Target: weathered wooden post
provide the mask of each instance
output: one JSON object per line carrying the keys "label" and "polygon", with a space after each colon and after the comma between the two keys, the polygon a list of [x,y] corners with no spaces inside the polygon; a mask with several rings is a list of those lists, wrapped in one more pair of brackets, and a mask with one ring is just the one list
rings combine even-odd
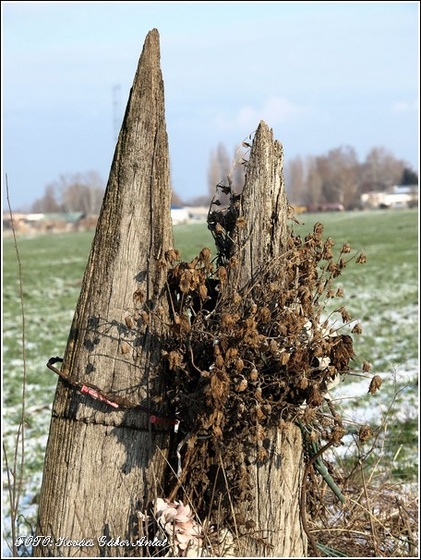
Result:
{"label": "weathered wooden post", "polygon": [[[288,353],[281,345],[285,338],[282,333],[283,325],[272,324],[282,320],[282,292],[288,290],[289,210],[283,179],[283,148],[262,120],[255,134],[248,163],[244,187],[241,193],[232,192],[230,184],[219,187],[224,192],[230,192],[231,205],[221,209],[217,194],[210,208],[208,223],[214,237],[218,254],[216,275],[219,295],[211,312],[197,315],[186,338],[188,351],[177,360],[182,373],[177,391],[181,409],[186,402],[185,416],[194,409],[195,423],[186,444],[185,466],[176,487],[181,498],[197,507],[205,502],[201,512],[216,524],[214,552],[221,555],[303,557],[307,549],[307,537],[301,525],[300,490],[304,474],[304,458],[301,432],[287,411],[288,376],[283,371]],[[177,280],[184,295],[188,292],[180,275]],[[298,318],[290,332],[299,331],[302,318]],[[181,384],[186,377],[190,384],[185,395]],[[188,393],[195,377],[198,381],[192,395]],[[202,492],[196,490],[201,485]]]}
{"label": "weathered wooden post", "polygon": [[[161,261],[173,242],[170,209],[169,157],[164,108],[164,89],[160,66],[159,34],[153,29],[147,36],[132,87],[116,149],[102,208],[64,358],[62,372],[81,382],[88,382],[158,411],[162,410],[160,333],[164,334],[166,327],[165,269]],[[60,382],[56,394],[45,460],[37,533],[52,537],[34,551],[39,556],[120,556],[129,554],[125,546],[101,547],[97,539],[102,536],[134,541],[138,534],[137,513],[159,494],[171,426],[163,424],[151,425],[149,415],[138,410],[113,410],[109,405],[82,394],[65,382]],[[158,312],[147,317],[138,313],[145,301]]]}
{"label": "weathered wooden post", "polygon": [[[247,292],[251,302],[261,302],[262,282],[268,281],[267,270],[285,269],[285,255],[288,250],[288,203],[285,190],[283,171],[283,148],[263,120],[256,131],[248,164],[244,189],[240,198],[237,219],[243,225],[235,228],[232,234],[238,256],[238,263],[229,269],[228,288],[231,293],[241,293],[245,286],[250,286]],[[252,498],[249,504],[243,503],[242,514],[243,518],[255,520],[254,537],[241,542],[243,556],[267,556],[304,557],[307,547],[307,538],[301,527],[301,514],[299,504],[300,488],[304,470],[303,444],[299,428],[293,422],[282,422],[281,417],[279,425],[268,429],[264,437],[256,446],[253,459],[251,487]],[[259,444],[264,448],[265,459],[260,462],[258,458]],[[280,283],[285,282],[281,272],[278,276]]]}

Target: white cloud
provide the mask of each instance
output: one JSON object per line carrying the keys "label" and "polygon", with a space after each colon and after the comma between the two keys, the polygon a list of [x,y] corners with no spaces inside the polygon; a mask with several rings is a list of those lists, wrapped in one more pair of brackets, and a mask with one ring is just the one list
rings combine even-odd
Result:
{"label": "white cloud", "polygon": [[419,107],[419,101],[420,100],[416,99],[411,102],[405,101],[401,101],[395,102],[392,106],[392,110],[393,112],[402,113],[412,111],[418,111]]}
{"label": "white cloud", "polygon": [[270,97],[259,107],[254,107],[249,105],[239,108],[235,114],[229,115],[225,113],[217,115],[216,123],[217,127],[224,130],[235,129],[239,128],[244,129],[250,129],[256,126],[263,119],[270,127],[292,121],[304,115],[307,115],[313,111],[308,107],[292,103],[288,99],[281,97]]}

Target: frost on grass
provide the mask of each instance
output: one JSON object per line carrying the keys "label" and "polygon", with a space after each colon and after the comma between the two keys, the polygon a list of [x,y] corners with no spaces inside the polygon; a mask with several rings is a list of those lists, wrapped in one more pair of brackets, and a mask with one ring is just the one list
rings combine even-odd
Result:
{"label": "frost on grass", "polygon": [[[369,383],[372,375],[366,372],[363,379],[353,376],[355,368],[362,374],[357,355],[344,381],[330,391],[334,405],[341,415],[345,434],[341,440],[342,444],[326,457],[327,464],[332,473],[337,473],[337,481],[343,491],[355,492],[344,477],[360,459],[368,457],[374,441],[376,445],[371,456],[387,460],[385,474],[372,480],[385,487],[385,481],[393,476],[400,476],[407,466],[413,466],[418,462],[417,442],[402,440],[403,432],[396,433],[399,424],[408,424],[414,421],[417,408],[417,395],[416,382],[418,368],[414,350],[418,325],[417,321],[416,304],[412,303],[413,289],[401,281],[399,270],[399,285],[394,289],[393,281],[389,290],[376,291],[376,283],[369,289],[360,292],[355,286],[353,298],[345,304],[353,310],[353,317],[358,316],[362,317],[363,331],[359,336],[357,350],[364,344],[364,358],[373,363],[373,374],[380,375],[383,380],[381,390],[374,395],[368,394]],[[245,294],[240,294],[241,302],[236,295],[231,301],[238,309],[232,308],[222,322],[218,332],[211,331],[205,346],[207,352],[192,355],[188,344],[167,345],[167,361],[170,395],[174,406],[183,412],[191,429],[197,429],[198,436],[205,435],[209,432],[209,427],[199,430],[209,422],[209,411],[205,408],[204,415],[196,418],[194,409],[190,411],[187,400],[183,403],[184,381],[178,382],[184,374],[194,390],[200,380],[205,388],[212,383],[224,391],[224,376],[218,378],[217,371],[224,368],[228,378],[229,394],[233,401],[233,411],[239,404],[243,394],[251,399],[251,414],[255,414],[263,431],[255,427],[251,435],[265,452],[264,437],[265,425],[275,418],[277,410],[268,397],[283,395],[278,379],[272,389],[270,385],[270,366],[287,369],[289,360],[297,362],[297,357],[289,357],[285,364],[286,354],[295,352],[286,351],[281,332],[268,330],[269,320],[266,324],[261,322],[267,312],[262,310],[267,306],[272,317],[271,308],[266,305],[261,306],[253,314],[254,306]],[[182,263],[175,252],[167,265],[172,271],[172,297],[178,317],[174,316],[174,331],[180,340],[183,329],[187,329],[186,340],[193,340],[200,335],[199,325],[214,325],[217,315],[221,314],[224,285],[219,290],[215,301],[214,283],[197,279],[199,262]],[[25,472],[24,495],[21,504],[20,533],[29,534],[36,518],[36,498],[40,485],[41,472],[50,415],[48,410],[35,411],[41,403],[52,403],[55,382],[47,381],[49,387],[41,388],[35,382],[28,397],[29,429],[25,450],[30,468]],[[65,345],[66,325],[70,323],[70,311],[57,313],[49,308],[51,323],[46,323],[36,318],[40,308],[39,299],[42,295],[38,290],[32,298],[28,297],[27,308],[30,312],[31,302],[37,307],[30,313],[29,330],[30,351],[38,355],[33,359],[32,355],[28,364],[30,374],[35,379],[44,371],[47,379],[49,375],[44,366],[49,355],[60,354]],[[8,361],[9,351],[21,335],[15,318],[5,316],[7,323],[4,353],[7,381],[5,388],[8,395],[22,377],[22,364],[18,358]],[[313,394],[304,393],[303,383],[288,393],[293,404],[304,398],[302,411],[310,412],[306,397],[318,396],[313,386],[323,380],[319,362],[312,364],[306,379],[313,388]],[[264,334],[267,342],[261,353],[265,360],[259,358],[252,363],[263,367],[253,367],[241,341],[248,329],[252,332],[257,329],[257,336]],[[13,445],[13,426],[20,413],[14,409],[16,405],[12,405],[5,410],[4,424],[8,442]],[[330,413],[324,401],[316,416],[312,420],[316,435],[329,437],[329,422],[326,430],[323,425],[322,418]],[[234,323],[233,333],[238,333],[231,340],[226,334],[233,316],[239,311],[248,313],[247,318],[254,321]],[[320,492],[315,496],[314,507],[332,503],[332,496],[321,484],[320,488],[325,494],[320,502]],[[224,280],[224,270],[213,267],[205,277],[215,280],[217,284]],[[314,330],[301,319],[302,347],[307,351],[305,341]],[[228,414],[216,419],[223,437],[229,436],[229,430],[224,434],[230,412],[228,408]],[[363,442],[358,437],[360,428],[369,425],[374,436]],[[349,550],[349,541],[337,539],[339,534],[337,525],[330,541],[319,536],[327,542],[343,542],[343,550]],[[42,350],[37,338],[40,330],[49,345],[48,351]],[[341,294],[339,287],[328,294],[339,296],[330,300],[334,304],[331,308],[338,309],[343,306],[335,304]],[[338,334],[343,334],[347,327],[342,328],[342,314],[336,312]],[[312,300],[323,310],[323,294],[313,294]],[[7,521],[10,517],[5,496],[4,504],[5,536],[7,536]],[[362,506],[354,510],[354,515],[362,519],[365,510]],[[407,301],[407,305],[396,304],[396,297],[403,294]],[[332,506],[329,515],[330,520],[342,515]],[[378,485],[371,491],[370,500],[378,499]],[[297,297],[298,305],[304,297],[303,286]],[[353,293],[345,281],[345,297]],[[407,504],[398,505],[395,500],[395,510],[401,511]],[[211,258],[205,254],[201,255],[210,267]],[[403,539],[410,548],[411,539],[405,534]],[[329,317],[322,311],[320,325]],[[367,530],[360,540],[367,544]],[[349,322],[350,330],[361,321]],[[397,516],[382,524],[388,527]],[[407,494],[406,487],[401,492],[402,501]],[[274,289],[268,299],[272,300],[277,295]],[[329,315],[330,329],[335,315]],[[258,383],[259,375],[263,375],[263,385]],[[408,511],[412,512],[413,502],[409,502]],[[399,531],[399,523],[395,522],[394,530]],[[346,534],[347,527],[343,527],[341,537]],[[214,343],[215,339],[219,340],[219,349]],[[51,348],[52,339],[58,347]],[[185,448],[181,456],[186,461]],[[396,511],[388,505],[386,511]],[[49,297],[46,308],[52,304]],[[187,320],[183,320],[183,309],[186,316]],[[228,266],[236,266],[233,260]],[[54,297],[59,298],[61,294],[57,292]],[[210,304],[214,306],[212,310],[207,309]],[[51,337],[52,332],[61,334]],[[298,260],[294,265],[300,269]],[[415,425],[413,432],[418,433]],[[230,344],[226,346],[227,337]],[[319,392],[323,395],[324,388]]]}

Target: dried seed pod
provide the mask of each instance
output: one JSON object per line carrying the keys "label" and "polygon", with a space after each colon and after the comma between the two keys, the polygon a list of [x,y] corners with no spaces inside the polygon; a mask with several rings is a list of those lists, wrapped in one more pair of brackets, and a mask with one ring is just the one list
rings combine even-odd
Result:
{"label": "dried seed pod", "polygon": [[250,310],[250,314],[255,315],[257,313],[258,309],[258,308],[257,304],[253,302],[251,305]]}
{"label": "dried seed pod", "polygon": [[332,431],[331,436],[333,440],[336,444],[339,444],[341,440],[344,436],[346,432],[345,431],[343,427],[339,426],[335,426]]}
{"label": "dried seed pod", "polygon": [[218,275],[220,282],[221,286],[224,286],[227,282],[228,276],[226,268],[224,266],[220,266],[218,269]]}
{"label": "dried seed pod", "polygon": [[317,384],[315,384],[311,387],[309,395],[307,399],[308,405],[314,407],[319,407],[323,402],[324,398]]}
{"label": "dried seed pod", "polygon": [[272,405],[270,403],[266,403],[262,405],[262,409],[263,411],[266,415],[270,415],[272,411]]}
{"label": "dried seed pod", "polygon": [[240,382],[237,384],[236,389],[237,392],[243,392],[247,389],[248,383],[246,379],[244,378],[242,378]]}
{"label": "dried seed pod", "polygon": [[218,354],[215,359],[215,365],[219,368],[223,367],[224,365],[224,360],[221,354]]}
{"label": "dried seed pod", "polygon": [[373,433],[371,427],[368,425],[364,425],[360,427],[358,435],[359,438],[362,443],[366,442],[366,441],[372,437]]}
{"label": "dried seed pod", "polygon": [[242,301],[242,298],[240,294],[237,293],[239,292],[235,292],[233,295],[233,302],[236,306],[237,305]]}
{"label": "dried seed pod", "polygon": [[278,357],[280,353],[278,343],[273,339],[271,339],[269,343],[269,347],[270,351],[274,357]]}
{"label": "dried seed pod", "polygon": [[308,440],[311,442],[317,442],[318,440],[318,433],[313,430],[312,430],[308,437]]}
{"label": "dried seed pod", "polygon": [[363,363],[362,370],[364,372],[371,372],[372,370],[372,364],[366,361]]}
{"label": "dried seed pod", "polygon": [[188,316],[187,316],[183,314],[181,317],[180,327],[180,331],[181,333],[185,333],[190,332],[191,328],[190,320],[189,320]]}
{"label": "dried seed pod", "polygon": [[171,351],[170,351],[168,355],[169,367],[170,370],[174,370],[180,367],[183,361],[183,359],[182,354],[175,350]]}
{"label": "dried seed pod", "polygon": [[367,262],[367,258],[365,254],[362,251],[358,257],[357,256],[356,263],[359,264],[365,264]]}
{"label": "dried seed pod", "polygon": [[313,229],[315,236],[319,237],[323,234],[324,228],[323,224],[319,222],[318,222],[314,224]]}
{"label": "dried seed pod", "polygon": [[259,319],[264,323],[268,322],[269,321],[271,317],[271,313],[269,309],[266,307],[264,307],[260,309],[259,314]]}
{"label": "dried seed pod", "polygon": [[225,328],[230,328],[236,324],[239,318],[237,314],[224,313],[221,317],[221,326]]}
{"label": "dried seed pod", "polygon": [[306,378],[301,378],[298,383],[297,386],[298,389],[300,390],[304,390],[308,387],[309,383],[309,380]]}
{"label": "dried seed pod", "polygon": [[200,284],[199,287],[199,291],[198,289],[200,299],[204,302],[207,298],[208,300],[208,292],[207,288],[205,284]]}
{"label": "dried seed pod", "polygon": [[238,349],[233,347],[229,347],[231,348],[228,348],[225,354],[225,359],[228,363],[229,362],[236,359],[238,355]]}
{"label": "dried seed pod", "polygon": [[235,366],[236,371],[239,373],[244,370],[244,361],[240,358],[239,357],[236,361]]}
{"label": "dried seed pod", "polygon": [[186,270],[182,273],[179,284],[180,291],[184,293],[188,293],[190,291],[192,282],[192,273],[190,270]]}
{"label": "dried seed pod", "polygon": [[382,379],[379,375],[375,375],[371,380],[368,392],[372,394],[375,394],[380,388],[382,384]]}
{"label": "dried seed pod", "polygon": [[344,289],[341,287],[339,287],[336,292],[335,297],[342,298],[344,297]]}
{"label": "dried seed pod", "polygon": [[290,358],[291,354],[288,352],[282,351],[279,358],[279,361],[281,365],[286,365],[288,362]]}
{"label": "dried seed pod", "polygon": [[172,264],[180,259],[180,254],[178,250],[174,249],[170,249],[165,253],[165,257],[168,262]]}
{"label": "dried seed pod", "polygon": [[249,377],[251,381],[256,381],[258,378],[258,373],[257,369],[253,368],[249,373]]}
{"label": "dried seed pod", "polygon": [[199,254],[199,258],[202,262],[206,263],[209,262],[209,261],[211,257],[211,251],[209,248],[205,247],[204,249],[203,247]]}

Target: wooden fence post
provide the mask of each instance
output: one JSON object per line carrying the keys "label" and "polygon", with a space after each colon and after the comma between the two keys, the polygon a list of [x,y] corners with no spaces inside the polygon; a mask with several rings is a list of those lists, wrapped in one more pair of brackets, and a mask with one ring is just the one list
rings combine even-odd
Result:
{"label": "wooden fence post", "polygon": [[[164,107],[164,88],[160,65],[159,32],[154,29],[147,35],[134,80],[117,144],[106,191],[67,346],[61,371],[73,381],[91,384],[157,411],[162,411],[162,390],[160,334],[165,334],[167,305],[165,290],[166,271],[162,264],[165,253],[173,244],[170,203],[169,159]],[[115,410],[108,404],[76,391],[70,382],[60,381],[54,403],[40,499],[37,533],[52,537],[34,550],[37,556],[127,556],[125,546],[101,546],[97,537],[117,538],[132,542],[139,535],[137,514],[158,494],[172,427],[168,424],[151,423],[150,414],[140,410]],[[155,309],[150,315],[144,312],[145,303]]]}
{"label": "wooden fence post", "polygon": [[[239,196],[232,196],[231,208],[222,211],[216,206],[209,216],[210,228],[214,235],[223,268],[227,269],[227,282],[221,304],[223,310],[225,301],[229,309],[236,294],[247,294],[250,309],[257,301],[261,307],[262,281],[266,283],[271,271],[281,271],[277,278],[282,279],[283,264],[288,247],[288,229],[289,207],[285,191],[283,172],[283,148],[265,122],[261,121],[255,134],[247,167],[244,189]],[[304,468],[303,446],[300,429],[293,422],[283,422],[280,417],[279,427],[268,427],[254,448],[249,448],[249,455],[246,460],[251,474],[249,499],[242,502],[236,513],[238,519],[253,521],[253,529],[247,532],[250,538],[238,539],[236,543],[239,555],[246,557],[261,556],[304,557],[307,549],[307,537],[302,529],[299,497]],[[265,459],[258,459],[262,451]]]}
{"label": "wooden fence post", "polygon": [[[235,243],[238,253],[239,265],[230,269],[228,284],[230,290],[239,292],[247,285],[252,286],[248,296],[253,300],[260,301],[261,282],[266,276],[262,271],[271,267],[282,268],[282,260],[287,250],[288,230],[288,203],[285,190],[283,171],[283,147],[273,136],[272,130],[262,120],[256,131],[247,168],[245,186],[239,201],[239,214],[237,219],[245,219],[242,227],[235,229]],[[291,422],[281,422],[277,428],[268,428],[263,442],[267,458],[263,461],[257,460],[258,445],[252,468],[252,501],[248,504],[244,503],[241,512],[243,517],[255,520],[253,536],[262,538],[249,538],[243,544],[242,556],[264,556],[304,557],[307,549],[307,539],[302,529],[299,502],[300,488],[304,470],[303,444],[299,428]]]}

